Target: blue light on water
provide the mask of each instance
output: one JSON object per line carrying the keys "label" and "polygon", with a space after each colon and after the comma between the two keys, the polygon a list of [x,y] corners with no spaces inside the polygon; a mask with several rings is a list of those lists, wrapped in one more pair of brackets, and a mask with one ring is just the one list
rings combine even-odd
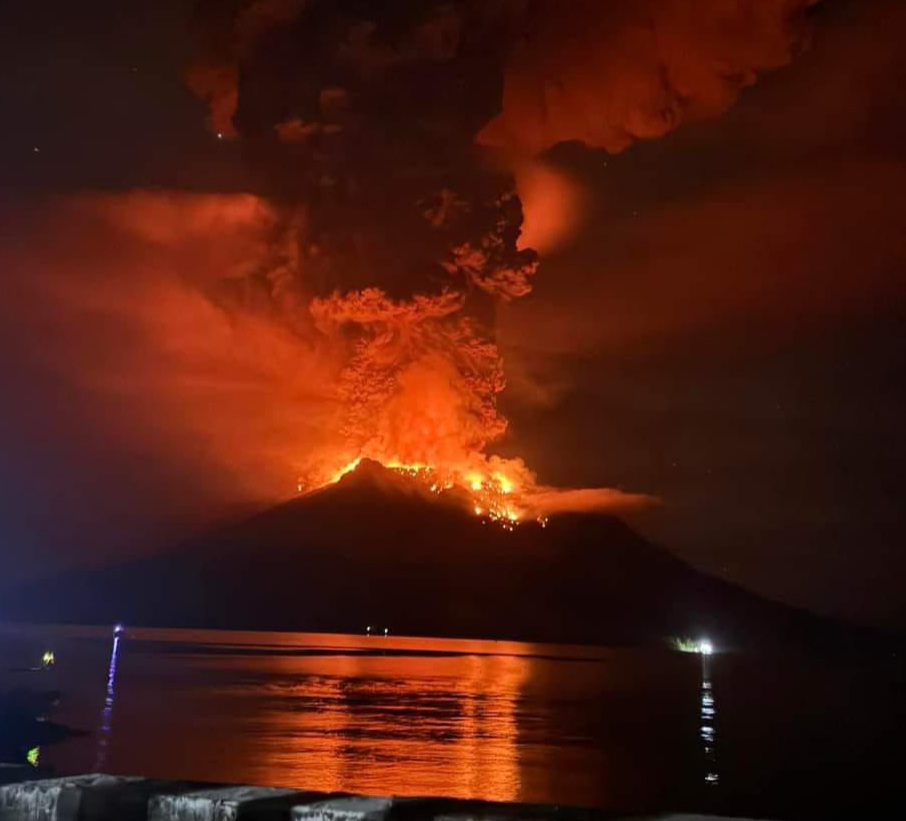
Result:
{"label": "blue light on water", "polygon": [[102,772],[106,766],[114,710],[117,667],[120,644],[124,629],[122,625],[118,624],[114,627],[114,638],[109,662],[104,704],[101,715],[95,766],[95,772]]}

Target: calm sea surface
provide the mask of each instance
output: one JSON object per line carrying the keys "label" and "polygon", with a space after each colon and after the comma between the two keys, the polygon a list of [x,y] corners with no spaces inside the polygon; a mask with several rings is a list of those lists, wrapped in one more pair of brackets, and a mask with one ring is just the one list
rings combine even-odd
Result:
{"label": "calm sea surface", "polygon": [[[111,630],[71,628],[0,629],[0,690],[17,684],[61,689],[64,699],[51,718],[90,733],[38,751],[41,769],[62,774],[97,770],[162,777],[289,786],[325,791],[466,797],[602,807],[615,812],[690,809],[787,818],[857,817],[852,813],[893,805],[902,780],[906,702],[902,664],[836,666],[800,658],[718,654],[708,659],[674,653],[496,642],[309,634],[130,629],[115,643]],[[58,663],[49,674],[9,671],[52,647]]]}

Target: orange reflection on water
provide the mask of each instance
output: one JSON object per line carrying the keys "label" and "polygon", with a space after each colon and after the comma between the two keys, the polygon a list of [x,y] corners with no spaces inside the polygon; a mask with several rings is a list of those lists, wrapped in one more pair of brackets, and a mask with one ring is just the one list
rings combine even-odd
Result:
{"label": "orange reflection on water", "polygon": [[[680,654],[627,652],[564,646],[448,639],[127,628],[116,677],[116,719],[110,728],[107,768],[111,773],[221,783],[243,783],[371,794],[430,795],[641,810],[666,806],[685,776],[676,763],[697,755],[697,674],[690,679]],[[55,630],[54,644],[68,687],[61,722],[88,728],[104,705],[111,637],[108,630],[66,627]],[[62,773],[86,772],[95,759],[97,738],[88,735],[47,751],[47,763]]]}
{"label": "orange reflection on water", "polygon": [[346,655],[287,656],[267,661],[280,683],[267,685],[259,720],[269,743],[258,751],[259,781],[277,780],[320,791],[391,792],[395,794],[477,796],[498,800],[515,800],[520,792],[516,713],[520,691],[528,673],[529,659],[515,656],[382,654],[380,650]]}

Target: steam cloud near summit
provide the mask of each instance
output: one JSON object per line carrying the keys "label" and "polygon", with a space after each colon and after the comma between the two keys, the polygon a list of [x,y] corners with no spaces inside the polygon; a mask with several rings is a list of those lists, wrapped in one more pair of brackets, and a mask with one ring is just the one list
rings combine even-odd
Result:
{"label": "steam cloud near summit", "polygon": [[122,259],[147,259],[139,269],[106,290],[86,268],[64,281],[50,274],[37,280],[73,322],[102,317],[129,341],[99,367],[93,351],[71,351],[94,390],[140,398],[132,412],[178,408],[185,435],[203,440],[206,460],[218,462],[249,491],[275,495],[299,474],[304,486],[318,486],[358,458],[441,469],[442,479],[504,492],[518,486],[521,510],[537,513],[637,506],[648,499],[607,489],[560,492],[539,486],[523,462],[488,455],[507,428],[496,402],[505,385],[505,369],[495,340],[496,306],[528,295],[539,272],[539,256],[568,234],[581,212],[581,194],[534,158],[559,142],[576,141],[618,153],[634,140],[661,136],[686,120],[721,114],[761,72],[783,65],[806,43],[805,13],[812,0],[642,0],[634,3],[533,0],[198,0],[192,22],[200,57],[187,71],[187,84],[208,106],[209,129],[223,139],[238,139],[257,185],[255,198],[149,194],[89,199],[60,206],[88,232],[114,230]]}

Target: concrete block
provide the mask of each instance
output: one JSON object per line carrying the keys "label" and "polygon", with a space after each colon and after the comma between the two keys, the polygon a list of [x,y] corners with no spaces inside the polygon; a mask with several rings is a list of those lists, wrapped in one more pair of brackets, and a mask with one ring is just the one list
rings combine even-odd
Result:
{"label": "concrete block", "polygon": [[292,821],[384,821],[393,805],[393,799],[386,797],[370,797],[342,796],[312,803],[294,806],[292,810]]}
{"label": "concrete block", "polygon": [[292,790],[278,788],[239,786],[216,788],[173,794],[160,794],[151,798],[148,808],[148,821],[289,821],[292,807],[299,801],[306,798],[307,794]]}
{"label": "concrete block", "polygon": [[148,797],[159,787],[160,783],[137,777],[119,777],[99,774],[10,784],[0,787],[0,821],[146,821]]}

